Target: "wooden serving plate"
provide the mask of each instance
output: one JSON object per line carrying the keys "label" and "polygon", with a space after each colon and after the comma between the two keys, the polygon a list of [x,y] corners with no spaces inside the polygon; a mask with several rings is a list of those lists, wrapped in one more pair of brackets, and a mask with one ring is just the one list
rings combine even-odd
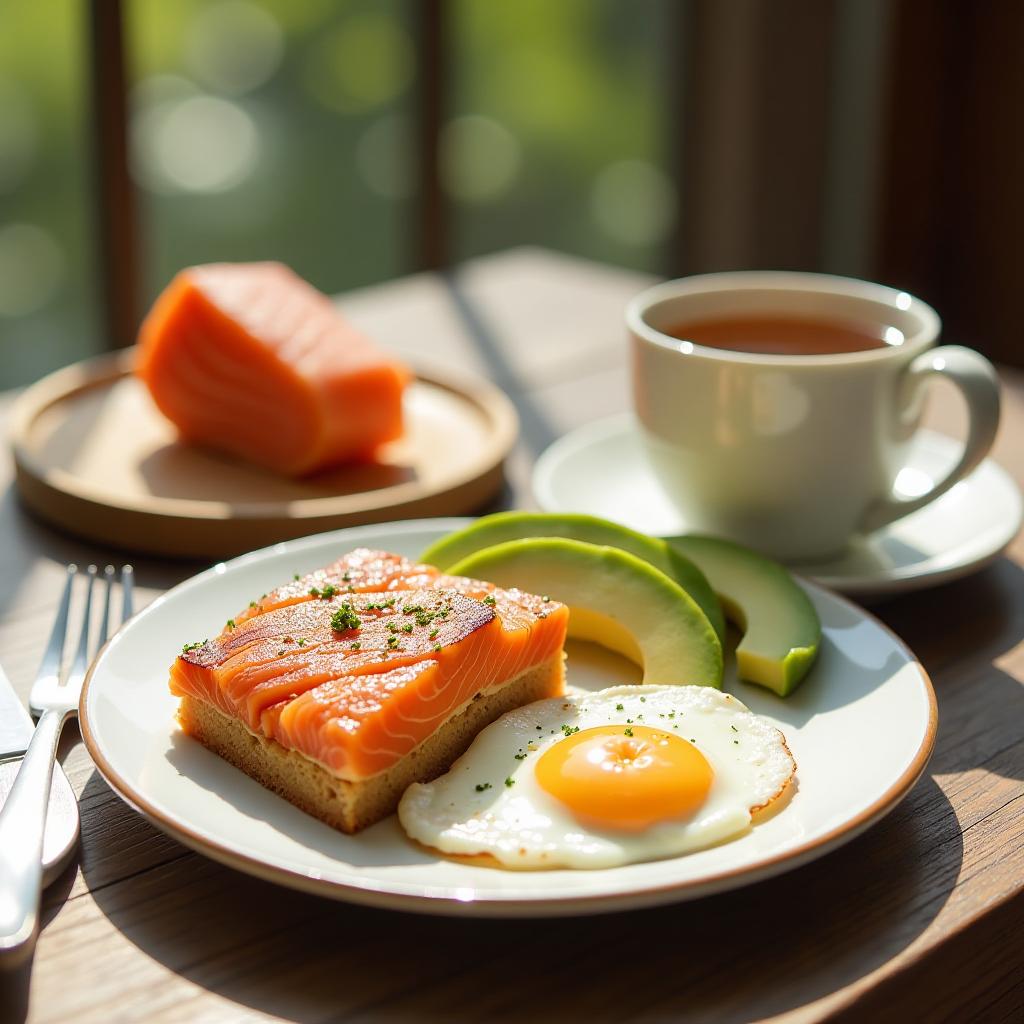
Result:
{"label": "wooden serving plate", "polygon": [[160,555],[222,558],[282,540],[331,529],[393,519],[461,514],[482,506],[501,487],[503,462],[517,437],[518,423],[513,405],[501,391],[478,377],[413,366],[417,376],[405,395],[406,437],[383,448],[374,462],[351,464],[302,479],[290,479],[177,440],[174,426],[161,415],[132,371],[131,351],[75,364],[43,378],[20,397],[13,410],[11,438],[18,486],[25,503],[48,522],[96,541]]}

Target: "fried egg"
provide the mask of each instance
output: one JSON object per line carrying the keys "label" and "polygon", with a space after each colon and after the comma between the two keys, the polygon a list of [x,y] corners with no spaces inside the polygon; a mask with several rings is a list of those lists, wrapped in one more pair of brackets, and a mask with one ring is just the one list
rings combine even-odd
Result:
{"label": "fried egg", "polygon": [[748,831],[754,817],[776,803],[789,788],[796,766],[782,733],[729,694],[701,686],[626,686],[541,701],[510,711],[481,732],[445,775],[429,783],[411,785],[397,809],[401,825],[412,839],[449,855],[480,856],[514,868],[603,868],[683,854],[727,841]]}

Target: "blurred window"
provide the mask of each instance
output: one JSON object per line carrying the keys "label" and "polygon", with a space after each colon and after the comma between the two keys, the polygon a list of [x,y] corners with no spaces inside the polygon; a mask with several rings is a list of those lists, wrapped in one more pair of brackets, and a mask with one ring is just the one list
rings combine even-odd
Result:
{"label": "blurred window", "polygon": [[[178,269],[196,262],[280,258],[327,293],[365,285],[414,270],[417,204],[415,0],[134,0],[125,4],[130,168],[137,187],[144,309]],[[440,128],[440,175],[447,202],[448,254],[458,260],[520,243],[547,245],[623,265],[655,270],[674,226],[676,196],[666,168],[666,126],[660,123],[670,0],[558,0],[496,4],[489,0],[449,0],[446,17],[446,108]],[[0,386],[10,387],[109,346],[96,327],[97,282],[86,34],[81,5],[55,1],[0,6],[0,334],[4,347]]]}
{"label": "blurred window", "polygon": [[452,251],[460,259],[519,243],[546,245],[607,262],[650,270],[659,269],[676,223],[676,192],[667,164],[673,148],[665,117],[669,42],[674,25],[672,0],[557,0],[523,0],[497,4],[490,0],[453,0],[450,45],[453,55],[451,113],[441,136],[441,179],[454,206]]}
{"label": "blurred window", "polygon": [[86,112],[82,5],[74,0],[49,0],[45,3],[0,3],[0,388],[25,383],[56,367],[91,354],[102,348],[94,328],[94,280],[91,269],[93,225],[91,221],[87,140],[83,128]]}
{"label": "blurred window", "polygon": [[126,6],[130,69],[134,83],[130,97],[133,174],[140,187],[140,221],[146,272],[146,305],[180,267],[202,262],[280,259],[327,293],[364,285],[401,273],[407,266],[406,226],[413,183],[408,103],[415,72],[414,48],[404,4],[395,0],[347,0],[342,4],[315,0],[137,0]]}

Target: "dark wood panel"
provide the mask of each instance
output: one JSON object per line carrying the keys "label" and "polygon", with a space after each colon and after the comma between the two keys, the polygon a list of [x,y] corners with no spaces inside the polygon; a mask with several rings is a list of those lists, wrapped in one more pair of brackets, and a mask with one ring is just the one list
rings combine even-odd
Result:
{"label": "dark wood panel", "polygon": [[675,159],[681,176],[680,227],[671,272],[695,273],[743,268],[814,269],[819,265],[827,156],[835,4],[818,0],[777,0],[769,5],[752,0],[695,0],[687,5],[688,16],[675,34],[686,41],[674,65],[675,82],[669,112],[682,111],[682,125],[669,123],[668,131],[682,131]]}
{"label": "dark wood panel", "polygon": [[94,214],[97,248],[95,263],[101,306],[101,322],[107,346],[114,349],[134,343],[139,320],[140,253],[137,238],[135,186],[128,170],[127,80],[122,7],[120,0],[91,0],[89,7],[88,65],[91,89],[91,141],[93,160]]}
{"label": "dark wood panel", "polygon": [[930,0],[901,0],[897,7],[889,94],[878,258],[879,276],[890,283],[908,289],[935,305],[945,320],[947,340],[968,344],[1001,361],[1024,364],[1024,323],[1017,307],[1022,261],[1019,240],[1024,231],[1024,59],[1024,5],[1013,0],[993,0],[983,3],[935,3]]}
{"label": "dark wood panel", "polygon": [[411,7],[416,47],[417,72],[415,96],[414,125],[417,159],[417,175],[416,220],[413,229],[413,269],[432,270],[445,266],[449,260],[449,214],[441,179],[440,156],[440,135],[445,113],[449,66],[448,3],[444,0],[417,0]]}

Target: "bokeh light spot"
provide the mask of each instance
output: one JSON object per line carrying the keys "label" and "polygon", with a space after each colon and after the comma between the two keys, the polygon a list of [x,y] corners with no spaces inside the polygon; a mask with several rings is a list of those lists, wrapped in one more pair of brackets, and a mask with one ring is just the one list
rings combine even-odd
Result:
{"label": "bokeh light spot", "polygon": [[324,106],[345,113],[368,110],[392,101],[407,88],[412,78],[414,65],[412,45],[407,33],[396,19],[382,14],[366,14],[352,17],[336,28],[324,34],[313,47],[305,73],[305,83],[310,93]]}
{"label": "bokeh light spot", "polygon": [[401,199],[411,195],[414,189],[413,156],[411,141],[411,126],[407,117],[396,114],[388,114],[373,121],[360,137],[356,145],[355,156],[357,167],[370,190],[388,199]]}
{"label": "bokeh light spot", "polygon": [[280,65],[284,48],[283,33],[272,13],[248,0],[217,0],[217,2],[199,8],[189,24],[185,42],[185,63],[194,76],[211,89],[231,95],[241,95],[254,89],[266,82]]}
{"label": "bokeh light spot", "polygon": [[251,175],[258,162],[260,151],[259,133],[250,115],[232,101],[197,94],[182,100],[159,103],[137,115],[135,127],[134,163],[136,175],[142,184],[154,191],[216,193],[234,188]]}
{"label": "bokeh light spot", "polygon": [[632,159],[611,163],[600,171],[594,181],[591,192],[591,210],[596,223],[608,236],[622,243],[638,246],[650,245],[664,240],[673,228],[676,212],[676,198],[671,184],[664,172],[647,161]]}
{"label": "bokeh light spot", "polygon": [[507,128],[493,119],[478,115],[466,115],[452,120],[444,127],[441,139],[441,171],[443,184],[447,192],[460,201],[471,203],[486,203],[501,197],[512,187],[521,167],[522,151],[518,140]]}
{"label": "bokeh light spot", "polygon": [[34,312],[47,304],[57,291],[63,275],[64,261],[62,250],[51,234],[38,226],[26,223],[15,223],[0,227],[0,316],[15,318]]}

